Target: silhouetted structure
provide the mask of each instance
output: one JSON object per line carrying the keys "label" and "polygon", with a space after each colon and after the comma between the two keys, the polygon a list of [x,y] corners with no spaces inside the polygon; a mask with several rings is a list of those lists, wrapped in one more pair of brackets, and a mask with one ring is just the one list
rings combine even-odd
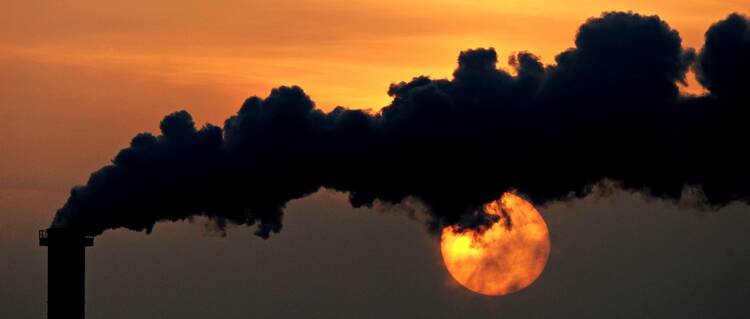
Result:
{"label": "silhouetted structure", "polygon": [[93,246],[93,237],[84,235],[77,231],[60,228],[51,228],[39,231],[39,245],[48,247],[48,287],[47,314],[50,319],[64,318],[83,319],[85,315],[85,247]]}

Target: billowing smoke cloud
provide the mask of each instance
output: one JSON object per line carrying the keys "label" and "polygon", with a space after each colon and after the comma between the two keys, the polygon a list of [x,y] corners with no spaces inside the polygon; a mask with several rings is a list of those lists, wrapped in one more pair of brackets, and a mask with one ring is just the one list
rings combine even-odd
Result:
{"label": "billowing smoke cloud", "polygon": [[[513,188],[538,203],[588,194],[592,185],[605,179],[618,182],[621,187],[665,199],[679,199],[686,187],[702,188],[709,206],[750,199],[747,145],[750,93],[750,29],[747,17],[735,14],[709,28],[701,52],[683,48],[679,34],[657,17],[626,13],[607,13],[580,26],[574,47],[558,55],[554,65],[544,66],[534,54],[523,52],[510,56],[511,72],[496,68],[497,54],[492,48],[462,51],[452,80],[419,77],[389,87],[392,103],[376,114],[339,107],[330,112],[321,112],[299,86],[275,88],[267,98],[252,97],[245,101],[238,113],[225,121],[223,129],[209,124],[197,129],[189,113],[180,110],[163,118],[160,136],[142,132],[105,167],[93,173],[85,186],[75,187],[64,207],[57,212],[53,227],[76,227],[94,235],[119,226],[135,230],[151,230],[156,222],[206,215],[220,224],[257,224],[257,234],[265,238],[281,229],[282,210],[290,200],[310,195],[322,187],[348,192],[352,206],[402,202],[408,198],[419,200],[429,212],[431,228],[449,225],[478,226],[488,221],[479,207]],[[700,97],[680,96],[678,86],[692,66],[710,93]]]}

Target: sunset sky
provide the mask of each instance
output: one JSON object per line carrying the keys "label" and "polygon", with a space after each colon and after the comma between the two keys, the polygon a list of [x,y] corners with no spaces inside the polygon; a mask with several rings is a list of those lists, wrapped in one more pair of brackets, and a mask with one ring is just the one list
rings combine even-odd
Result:
{"label": "sunset sky", "polygon": [[[3,193],[55,188],[61,194],[73,182],[84,182],[88,172],[104,163],[137,132],[154,130],[164,113],[187,108],[199,123],[220,123],[236,111],[243,100],[252,95],[266,96],[271,88],[281,85],[301,85],[322,110],[342,106],[377,110],[388,103],[387,88],[390,83],[406,81],[415,76],[450,77],[460,50],[479,47],[495,47],[502,65],[511,52],[527,50],[540,56],[545,63],[552,63],[556,54],[572,46],[576,28],[587,19],[604,11],[629,10],[645,14],[657,14],[679,31],[686,47],[701,48],[705,29],[729,13],[750,11],[750,4],[745,1],[456,1],[279,1],[229,1],[225,3],[151,1],[119,3],[92,1],[36,2],[14,2],[0,13],[4,26],[0,31],[0,83],[2,110],[0,133],[16,138],[0,141],[0,147],[8,152],[0,160],[0,185]],[[49,145],[57,151],[42,158],[27,146],[35,144]],[[108,134],[87,134],[107,122]],[[693,79],[688,92],[703,91]]]}
{"label": "sunset sky", "polygon": [[[84,183],[91,172],[104,165],[139,132],[156,130],[164,114],[183,109],[190,110],[197,123],[223,124],[250,95],[267,96],[270,90],[281,85],[300,85],[321,110],[330,110],[337,106],[376,111],[389,103],[388,86],[421,75],[450,79],[460,50],[494,46],[502,68],[512,52],[530,51],[550,65],[562,50],[572,47],[577,28],[588,19],[607,11],[629,11],[659,16],[680,32],[685,47],[701,49],[706,29],[732,12],[750,13],[750,0],[616,1],[486,0],[342,1],[321,0],[219,1],[0,1],[0,113],[0,209],[0,318],[40,318],[44,308],[43,250],[36,246],[35,230],[46,227],[57,209],[63,204],[72,185]],[[620,298],[642,291],[677,294],[707,314],[719,303],[729,315],[741,305],[735,293],[748,292],[750,276],[737,274],[750,264],[747,232],[738,226],[748,222],[748,208],[736,205],[725,208],[726,214],[707,214],[646,201],[632,194],[620,194],[612,201],[589,199],[539,209],[550,224],[552,243],[548,280],[542,275],[536,290],[498,301],[475,297],[457,289],[440,264],[438,247],[416,220],[349,208],[344,195],[327,191],[291,205],[289,231],[265,242],[251,236],[252,231],[241,227],[222,239],[203,228],[200,223],[167,224],[150,236],[123,231],[108,232],[89,252],[89,310],[102,318],[165,318],[192,315],[174,304],[188,304],[196,318],[215,313],[190,304],[209,299],[231,318],[244,318],[244,307],[232,306],[248,297],[248,311],[264,318],[371,318],[408,313],[410,318],[461,316],[462,310],[480,319],[506,310],[519,318],[577,313],[577,303],[597,290],[623,308],[633,308],[633,317],[653,312],[648,295],[630,303]],[[644,229],[643,249],[627,245],[634,227],[618,224],[612,246],[625,254],[615,254],[601,244],[584,240],[586,236],[603,235],[591,227],[576,233],[583,216],[595,216],[592,223],[615,224],[646,212],[663,213]],[[317,258],[314,249],[327,259],[309,264],[313,280],[294,273],[277,282],[251,272],[276,267],[280,273],[296,271],[288,263]],[[356,267],[342,276],[360,288],[336,282],[337,245],[352,238],[364,248],[341,260]],[[709,260],[725,266],[721,283],[731,289],[709,296]],[[670,259],[693,265],[681,270],[673,265],[653,271],[631,258],[652,258],[666,264]],[[136,266],[143,275],[123,264],[140,259],[156,259],[170,253],[179,255],[173,260],[161,260],[163,267]],[[228,263],[230,271],[243,272],[237,282],[209,259],[196,258],[212,253]],[[581,261],[565,262],[565,256],[583,257],[597,252],[615,259],[595,262],[599,268]],[[657,312],[664,315],[695,314],[696,309],[669,304]],[[320,222],[349,223],[361,231],[329,232]],[[621,274],[633,283],[610,290],[606,279]],[[705,91],[691,74],[683,94],[701,94]],[[569,277],[581,269],[594,273],[590,282],[579,283]],[[299,212],[307,205],[323,219],[311,222]],[[581,312],[587,317],[607,316],[607,309],[596,307]],[[203,270],[215,272],[217,283],[199,280]],[[321,245],[306,244],[297,252],[296,243],[321,236]],[[714,249],[736,241],[745,245],[724,252]],[[255,283],[271,293],[255,299]],[[401,268],[393,271],[389,258],[402,260]],[[582,289],[560,297],[570,284]],[[305,288],[284,288],[300,279]],[[558,219],[554,214],[572,214],[573,219]],[[396,291],[413,287],[415,296]],[[157,304],[157,298],[172,302],[172,306]],[[606,269],[624,264],[628,271]],[[393,235],[380,245],[371,241]],[[545,302],[553,304],[546,310],[538,310]],[[453,301],[459,310],[447,310]],[[395,248],[403,240],[412,244]],[[183,285],[187,292],[170,288]],[[424,267],[415,278],[412,271]],[[369,309],[367,317],[357,310]],[[369,297],[387,300],[370,302]]]}
{"label": "sunset sky", "polygon": [[557,53],[571,46],[576,29],[583,21],[604,11],[630,10],[644,14],[657,14],[680,32],[686,46],[700,48],[703,42],[703,34],[710,24],[735,11],[745,12],[750,6],[746,1],[521,1],[353,1],[342,2],[319,0],[283,1],[228,1],[217,3],[194,1],[133,2],[116,4],[93,1],[69,1],[50,3],[26,2],[12,5],[1,14],[6,27],[1,31],[4,60],[75,69],[66,73],[65,82],[73,81],[75,75],[88,72],[115,74],[125,79],[148,80],[175,86],[205,86],[202,95],[232,96],[234,100],[215,101],[214,107],[192,105],[175,97],[173,104],[200,110],[207,121],[223,117],[237,106],[227,102],[240,100],[247,95],[264,94],[271,88],[283,84],[299,84],[326,110],[336,105],[377,109],[389,102],[385,92],[388,84],[424,74],[436,77],[448,77],[452,71],[458,50],[479,47],[495,47],[503,58],[515,51],[527,50],[540,55],[545,62],[551,63]]}

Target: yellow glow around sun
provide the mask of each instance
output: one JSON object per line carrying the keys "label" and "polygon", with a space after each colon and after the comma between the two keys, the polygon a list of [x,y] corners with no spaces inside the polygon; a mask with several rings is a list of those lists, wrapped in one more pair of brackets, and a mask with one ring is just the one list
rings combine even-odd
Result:
{"label": "yellow glow around sun", "polygon": [[490,214],[497,215],[500,219],[483,232],[471,230],[459,232],[452,226],[443,229],[441,241],[441,251],[447,269],[455,280],[470,290],[483,295],[496,296],[506,295],[525,288],[532,284],[541,274],[547,262],[550,251],[550,243],[547,225],[533,205],[519,196],[511,193],[505,193],[500,199],[485,205],[484,209]]}

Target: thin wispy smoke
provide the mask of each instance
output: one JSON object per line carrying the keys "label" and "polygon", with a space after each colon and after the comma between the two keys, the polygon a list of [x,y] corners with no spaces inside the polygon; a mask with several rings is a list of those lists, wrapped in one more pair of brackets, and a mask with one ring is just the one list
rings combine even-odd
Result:
{"label": "thin wispy smoke", "polygon": [[[480,206],[514,189],[538,204],[587,194],[593,185],[605,179],[617,182],[622,188],[665,199],[678,200],[686,187],[702,188],[708,206],[720,206],[733,201],[747,201],[750,197],[747,145],[750,98],[750,24],[745,16],[734,14],[712,26],[706,34],[705,46],[698,52],[684,47],[678,33],[657,17],[615,11],[587,21],[578,31],[574,47],[557,55],[555,64],[546,66],[528,51],[511,55],[509,62],[514,72],[498,69],[495,49],[466,50],[459,55],[458,66],[450,80],[422,76],[390,86],[391,103],[376,114],[339,107],[327,113],[315,108],[313,101],[298,86],[276,88],[265,98],[251,97],[221,126],[207,125],[197,129],[190,114],[184,110],[164,117],[159,135],[141,133],[105,167],[93,173],[85,186],[77,186],[53,220],[53,227],[75,227],[93,235],[118,227],[150,231],[158,221],[180,220],[199,215],[213,219],[220,226],[231,224],[257,225],[257,234],[264,238],[281,229],[283,208],[291,200],[310,195],[322,187],[348,192],[352,206],[371,205],[376,202],[399,203],[410,197],[419,201],[427,208],[433,230],[446,225],[479,226],[488,221]],[[678,86],[692,67],[709,92],[706,96],[680,96]]]}

